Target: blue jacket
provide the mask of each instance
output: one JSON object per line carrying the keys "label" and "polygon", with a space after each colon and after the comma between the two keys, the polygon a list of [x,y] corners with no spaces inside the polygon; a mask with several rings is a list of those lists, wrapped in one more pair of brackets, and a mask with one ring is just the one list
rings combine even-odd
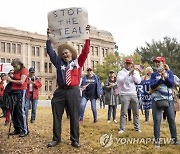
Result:
{"label": "blue jacket", "polygon": [[150,85],[152,92],[153,90],[152,94],[152,98],[156,101],[156,100],[167,99],[171,100],[173,99],[172,96],[172,89],[174,85],[174,76],[171,70],[167,70],[169,71],[166,71],[167,75],[168,75],[166,79],[163,80],[161,77],[161,75],[157,72],[152,73],[150,80]]}
{"label": "blue jacket", "polygon": [[[81,70],[82,66],[84,65],[85,61],[87,58],[89,51],[90,44],[90,40],[88,38],[85,42],[84,46],[81,53],[78,57],[77,59],[70,61],[70,70],[71,82],[69,86],[78,86],[80,82]],[[66,86],[65,77],[65,70],[68,64],[61,59],[56,53],[52,47],[51,45],[51,41],[49,40],[47,40],[46,43],[47,52],[49,56],[51,61],[56,68],[57,70],[57,83],[59,87],[61,87]]]}
{"label": "blue jacket", "polygon": [[[99,78],[97,75],[94,75],[96,86],[96,95],[95,97],[94,95],[95,99],[100,98],[100,95],[102,95],[103,91]],[[87,76],[84,76],[81,83],[81,86],[83,86],[87,84],[86,79],[87,81]],[[83,98],[85,95],[86,90],[85,89],[82,93]]]}

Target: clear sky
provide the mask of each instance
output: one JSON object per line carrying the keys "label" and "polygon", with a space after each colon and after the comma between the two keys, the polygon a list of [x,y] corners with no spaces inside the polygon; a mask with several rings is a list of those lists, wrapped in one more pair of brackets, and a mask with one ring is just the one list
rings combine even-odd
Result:
{"label": "clear sky", "polygon": [[116,41],[119,48],[120,53],[128,54],[132,54],[137,47],[141,46],[145,46],[145,42],[151,42],[153,38],[156,41],[162,40],[164,36],[172,37],[176,38],[180,43],[180,0],[1,0],[0,17],[0,26],[3,27],[14,27],[14,28],[31,32],[36,32],[40,34],[46,34],[47,25],[48,25],[47,17],[47,13],[53,10],[71,7],[84,7],[87,9],[89,18],[89,24],[99,29],[109,31],[114,37],[115,43]]}

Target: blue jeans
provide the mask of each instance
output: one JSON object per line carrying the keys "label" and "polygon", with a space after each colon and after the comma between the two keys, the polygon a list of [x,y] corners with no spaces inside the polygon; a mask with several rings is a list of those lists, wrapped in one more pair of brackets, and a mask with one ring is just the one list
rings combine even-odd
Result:
{"label": "blue jeans", "polygon": [[[79,120],[83,120],[85,110],[86,106],[88,100],[84,97],[81,98],[80,109],[80,113]],[[92,99],[90,100],[91,102],[91,109],[93,113],[94,121],[95,122],[97,122],[97,116],[96,103],[96,99]]]}
{"label": "blue jeans", "polygon": [[111,113],[113,117],[113,120],[116,120],[116,113],[117,105],[108,105],[108,120],[111,120]]}
{"label": "blue jeans", "polygon": [[145,114],[145,121],[149,121],[149,111],[150,113],[149,109],[146,109],[144,110]]}
{"label": "blue jeans", "polygon": [[38,101],[38,99],[32,99],[34,100],[28,99],[26,99],[25,112],[27,120],[28,120],[28,113],[30,105],[32,105],[31,112],[31,120],[35,120],[36,118],[36,112]]}
{"label": "blue jeans", "polygon": [[176,142],[177,140],[177,134],[175,121],[174,106],[174,102],[172,101],[170,101],[170,106],[166,109],[159,109],[156,107],[156,103],[153,99],[152,101],[152,110],[154,125],[154,136],[156,141],[159,141],[160,135],[160,128],[162,117],[162,111],[165,110],[167,115],[167,119],[169,126],[170,131],[172,140]]}

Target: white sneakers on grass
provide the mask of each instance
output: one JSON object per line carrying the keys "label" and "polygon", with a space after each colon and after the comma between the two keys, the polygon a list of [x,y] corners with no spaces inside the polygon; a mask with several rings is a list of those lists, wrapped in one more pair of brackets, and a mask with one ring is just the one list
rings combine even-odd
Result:
{"label": "white sneakers on grass", "polygon": [[[117,133],[122,134],[124,133],[124,130],[121,130]],[[142,131],[141,130],[137,130],[136,132],[141,133]]]}
{"label": "white sneakers on grass", "polygon": [[117,133],[122,134],[124,133],[124,130],[121,130]]}
{"label": "white sneakers on grass", "polygon": [[141,130],[137,130],[137,132],[141,133],[142,131]]}
{"label": "white sneakers on grass", "polygon": [[110,119],[109,121],[108,119],[107,123],[111,123]]}
{"label": "white sneakers on grass", "polygon": [[114,120],[114,123],[117,124],[117,120]]}
{"label": "white sneakers on grass", "polygon": [[[113,120],[115,124],[117,124],[117,120]],[[110,119],[109,121],[108,119],[107,123],[111,123]]]}

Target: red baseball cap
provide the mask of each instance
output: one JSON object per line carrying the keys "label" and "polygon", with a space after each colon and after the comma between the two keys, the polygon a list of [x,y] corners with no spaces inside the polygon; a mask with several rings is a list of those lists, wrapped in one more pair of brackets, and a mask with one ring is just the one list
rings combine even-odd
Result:
{"label": "red baseball cap", "polygon": [[159,61],[165,63],[166,61],[164,57],[157,57],[153,59],[153,62]]}
{"label": "red baseball cap", "polygon": [[125,61],[125,63],[133,64],[133,60],[130,58],[126,58]]}

